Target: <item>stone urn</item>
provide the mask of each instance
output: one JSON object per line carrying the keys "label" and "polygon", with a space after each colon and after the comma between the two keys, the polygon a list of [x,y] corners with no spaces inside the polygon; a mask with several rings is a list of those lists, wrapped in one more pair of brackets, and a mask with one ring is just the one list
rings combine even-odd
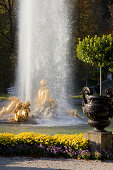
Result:
{"label": "stone urn", "polygon": [[83,100],[82,105],[83,112],[88,118],[88,124],[93,127],[94,127],[94,131],[105,131],[104,128],[110,125],[111,121],[110,123],[110,118],[112,118],[113,114],[113,104],[112,100],[113,96],[113,89],[111,88],[107,89],[105,92],[106,95],[104,96],[99,96],[93,95],[93,90],[91,88],[85,87],[84,87],[82,92],[83,96]]}

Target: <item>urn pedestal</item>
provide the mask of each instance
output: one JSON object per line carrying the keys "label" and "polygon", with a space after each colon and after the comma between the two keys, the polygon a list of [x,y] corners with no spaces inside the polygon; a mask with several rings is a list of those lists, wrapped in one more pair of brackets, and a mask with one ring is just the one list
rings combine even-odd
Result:
{"label": "urn pedestal", "polygon": [[84,134],[84,139],[85,137],[88,141],[89,142],[92,144],[88,146],[90,146],[89,148],[92,152],[96,150],[100,152],[101,154],[103,151],[104,150],[111,151],[112,149],[112,132],[101,132],[93,131],[89,131]]}

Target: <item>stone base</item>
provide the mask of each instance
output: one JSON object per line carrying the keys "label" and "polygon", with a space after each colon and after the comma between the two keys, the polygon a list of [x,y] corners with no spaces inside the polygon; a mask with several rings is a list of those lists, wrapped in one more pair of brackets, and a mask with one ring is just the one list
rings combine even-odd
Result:
{"label": "stone base", "polygon": [[19,122],[11,121],[8,119],[4,119],[0,120],[0,124],[38,124],[36,120],[32,117],[31,116],[27,119],[29,120]]}
{"label": "stone base", "polygon": [[56,117],[56,113],[55,115],[54,110],[52,107],[51,103],[48,101],[44,101],[44,102],[40,104],[41,105],[36,108],[35,109],[35,110],[30,112],[30,114],[34,119],[41,118],[51,118]]}
{"label": "stone base", "polygon": [[89,149],[92,151],[97,150],[101,153],[103,149],[111,151],[112,147],[112,132],[101,132],[89,131],[84,134],[84,138],[88,139],[89,143],[91,142],[91,146],[89,146]]}

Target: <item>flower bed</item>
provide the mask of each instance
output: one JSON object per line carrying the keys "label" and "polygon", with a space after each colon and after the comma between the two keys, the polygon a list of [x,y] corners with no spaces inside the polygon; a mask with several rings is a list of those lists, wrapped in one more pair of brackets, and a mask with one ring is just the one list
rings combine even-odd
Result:
{"label": "flower bed", "polygon": [[57,134],[53,136],[51,136],[43,134],[29,133],[26,132],[16,135],[8,133],[0,133],[0,155],[11,156],[23,156],[42,157],[63,157],[67,158],[86,159],[104,159],[108,158],[109,159],[113,159],[113,154],[107,153],[109,152],[104,151],[103,155],[99,155],[101,154],[97,151],[93,152],[95,153],[90,153],[90,151],[88,149],[88,142],[84,137],[83,139],[83,134],[67,135],[64,134],[64,135]]}

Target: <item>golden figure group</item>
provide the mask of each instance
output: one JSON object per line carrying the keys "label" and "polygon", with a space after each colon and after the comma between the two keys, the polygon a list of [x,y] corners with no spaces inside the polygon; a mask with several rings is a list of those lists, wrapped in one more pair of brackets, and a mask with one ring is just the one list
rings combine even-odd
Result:
{"label": "golden figure group", "polygon": [[[7,107],[3,107],[3,108],[0,112],[0,114],[6,114],[12,112],[13,116],[11,119],[11,121],[18,122],[24,121],[28,119],[30,110],[30,102],[28,101],[24,103],[21,102],[20,99],[14,96],[9,98],[10,102],[10,103]],[[40,85],[41,86],[38,92],[38,95],[36,99],[35,104],[34,103],[35,108],[39,108],[40,107],[42,103],[46,101],[50,103],[51,108],[53,108],[55,106],[55,102],[54,100],[50,98],[50,93],[48,88],[47,90],[47,81],[45,80],[41,80]]]}
{"label": "golden figure group", "polygon": [[[35,118],[40,117],[49,117],[49,118],[53,116],[54,112],[53,113],[53,109],[55,106],[55,101],[51,98],[50,97],[50,92],[48,88],[47,87],[47,82],[44,78],[40,83],[40,89],[39,89],[37,97],[34,104],[35,110],[31,112]],[[28,101],[24,103],[21,102],[20,99],[14,96],[9,98],[10,102],[10,104],[6,107],[2,107],[4,108],[0,111],[0,115],[8,114],[8,113],[12,112],[13,116],[11,117],[11,121],[18,122],[24,121],[28,119],[30,110],[30,102]],[[78,114],[76,110],[68,110],[64,109],[66,113],[67,113],[73,116],[83,119],[83,117]]]}

